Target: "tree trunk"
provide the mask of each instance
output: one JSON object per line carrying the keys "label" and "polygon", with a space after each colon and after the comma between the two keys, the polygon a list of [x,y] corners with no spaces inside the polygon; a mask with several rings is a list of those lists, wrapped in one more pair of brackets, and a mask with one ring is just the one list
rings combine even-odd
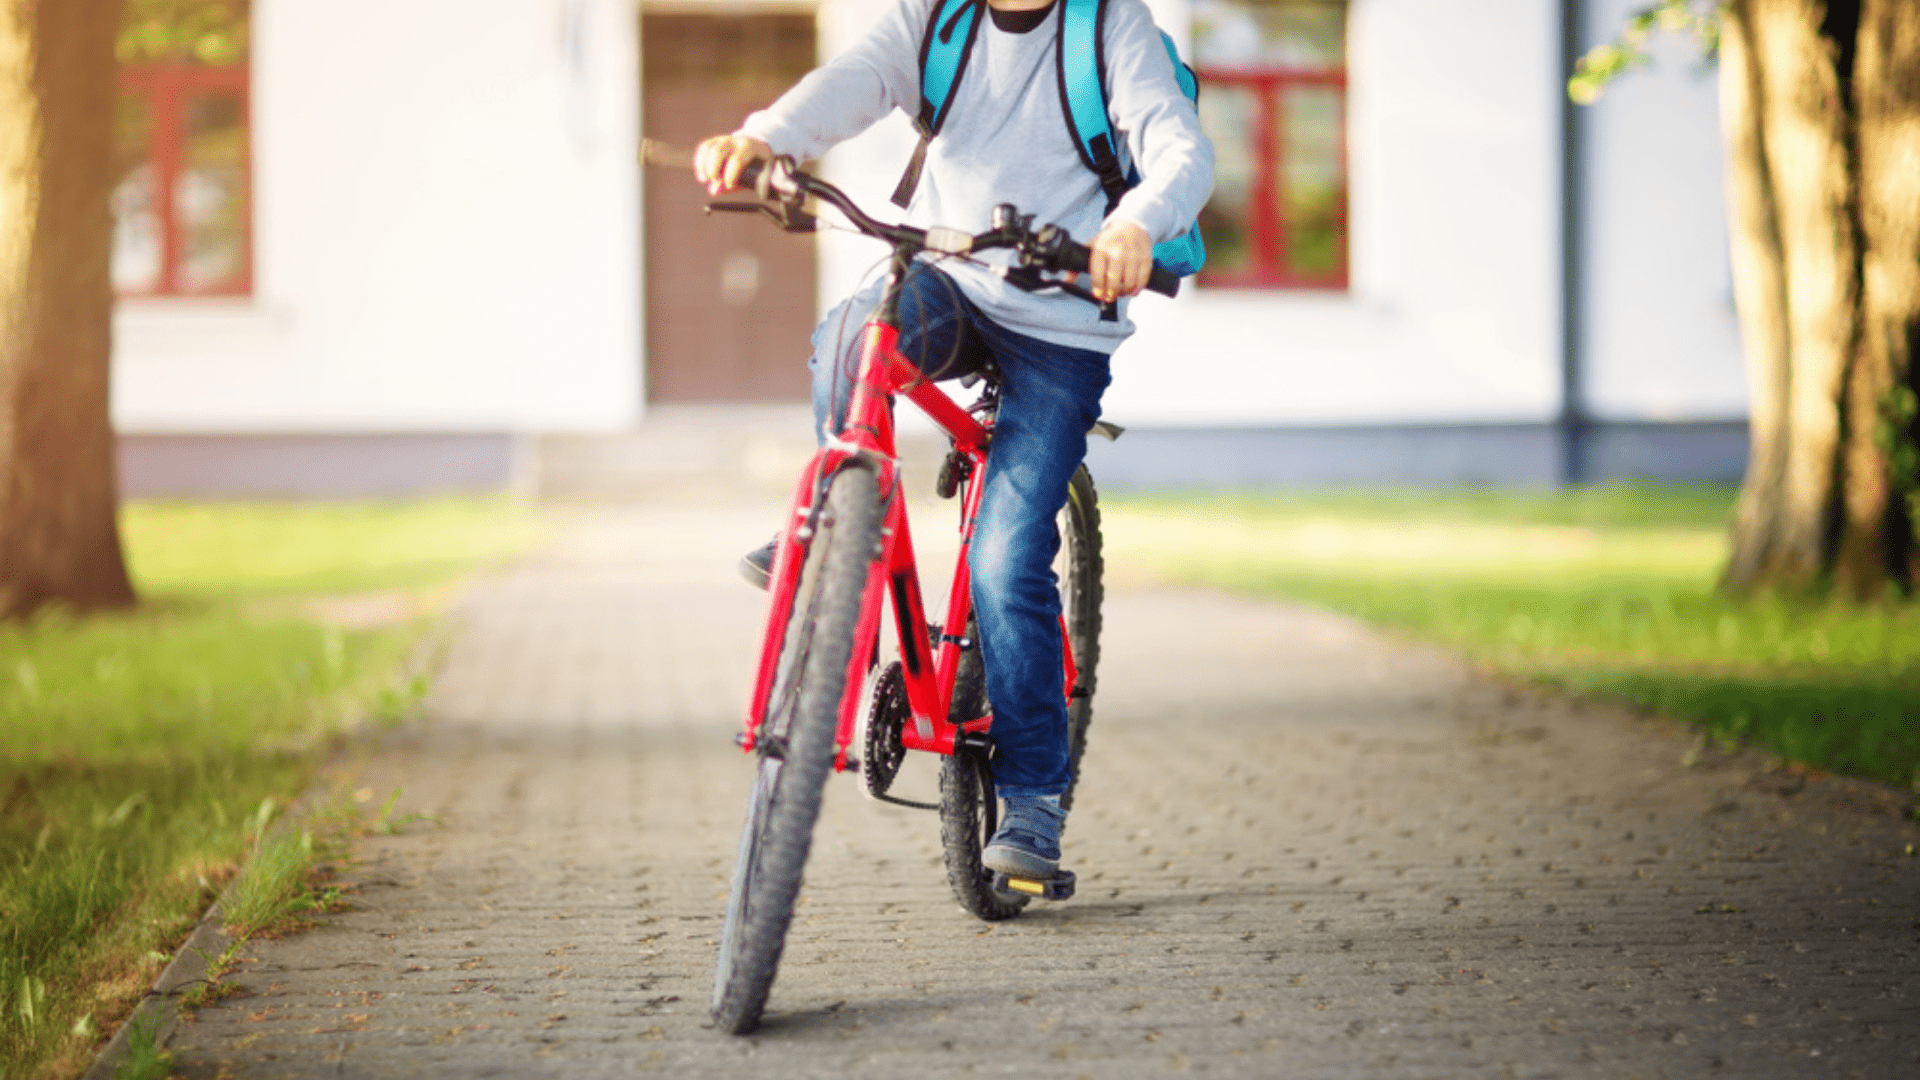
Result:
{"label": "tree trunk", "polygon": [[[1786,335],[1783,416],[1756,424],[1756,440],[1784,438],[1785,447],[1768,449],[1779,458],[1777,479],[1763,474],[1757,479],[1773,488],[1770,497],[1743,495],[1744,514],[1737,515],[1729,583],[1741,588],[1760,586],[1796,591],[1815,588],[1830,569],[1838,519],[1842,436],[1840,401],[1858,330],[1858,241],[1854,224],[1849,119],[1832,42],[1821,34],[1825,5],[1815,0],[1738,0],[1729,7],[1730,33],[1746,70],[1780,246],[1784,319],[1763,311],[1749,322],[1783,323]],[[1770,378],[1775,358],[1760,356]]]}
{"label": "tree trunk", "polygon": [[117,479],[108,401],[112,298],[110,278],[112,154],[116,100],[114,47],[123,0],[0,0],[0,617],[18,617],[53,603],[83,610],[130,604],[134,596],[124,566],[116,519]]}
{"label": "tree trunk", "polygon": [[1721,43],[1719,74],[1723,137],[1726,144],[1731,268],[1749,381],[1750,459],[1732,523],[1732,555],[1726,574],[1727,585],[1742,591],[1758,584],[1772,561],[1789,446],[1788,399],[1791,371],[1784,257],[1763,125],[1763,78],[1754,50],[1753,18],[1748,0],[1737,0],[1729,7]]}
{"label": "tree trunk", "polygon": [[1911,586],[1912,514],[1905,497],[1913,490],[1920,461],[1915,448],[1912,354],[1920,328],[1920,0],[1867,0],[1862,6],[1854,79],[1862,249],[1860,341],[1845,400],[1847,427],[1842,535],[1835,568],[1836,585],[1846,594],[1863,599],[1878,597],[1892,583]]}

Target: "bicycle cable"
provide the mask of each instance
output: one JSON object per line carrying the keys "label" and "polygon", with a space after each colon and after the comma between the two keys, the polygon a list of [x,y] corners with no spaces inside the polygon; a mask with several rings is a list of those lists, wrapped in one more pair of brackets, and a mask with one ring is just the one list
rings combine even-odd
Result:
{"label": "bicycle cable", "polygon": [[[969,373],[961,369],[966,336],[973,331],[963,293],[949,275],[940,272],[938,278],[956,315],[956,326],[952,344],[947,357],[938,368],[928,369],[925,355],[908,358],[929,382],[964,376]],[[832,352],[834,366],[829,407],[832,413],[839,413],[839,388],[844,385],[850,389],[857,379],[860,357],[858,348],[849,348],[848,332],[850,328],[863,327],[872,311],[861,312],[857,324],[850,309],[840,313],[834,332]],[[955,260],[979,266],[988,266],[984,261],[952,253],[935,253],[936,259],[924,263],[917,258],[909,269],[909,275],[922,268],[938,271],[937,262]],[[870,287],[877,269],[891,260],[891,255],[875,261],[862,276],[854,296]],[[844,226],[828,224],[829,228],[873,239],[858,231]],[[916,338],[923,347],[927,343],[925,335],[915,334]],[[827,420],[838,423],[842,419],[838,415],[830,415]],[[991,349],[983,345],[991,360]]]}

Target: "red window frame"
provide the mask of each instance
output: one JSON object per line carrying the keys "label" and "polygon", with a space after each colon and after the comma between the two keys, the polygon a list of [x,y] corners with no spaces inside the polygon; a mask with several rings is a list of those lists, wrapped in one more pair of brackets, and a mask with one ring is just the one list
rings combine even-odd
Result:
{"label": "red window frame", "polygon": [[[162,247],[160,273],[153,289],[121,292],[130,297],[251,296],[254,282],[254,201],[250,66],[215,67],[183,63],[160,63],[122,67],[117,78],[120,91],[146,98],[150,108],[149,156],[154,169],[153,210],[160,227]],[[179,282],[185,242],[174,194],[185,160],[185,108],[191,96],[212,91],[238,96],[245,135],[242,146],[242,249],[240,273],[222,284],[206,288],[188,289]]]}
{"label": "red window frame", "polygon": [[[1257,106],[1251,137],[1254,143],[1255,177],[1249,189],[1248,226],[1252,265],[1243,270],[1228,271],[1202,270],[1198,284],[1211,287],[1347,290],[1350,276],[1349,218],[1349,171],[1346,96],[1348,81],[1345,68],[1313,70],[1261,68],[1205,68],[1195,70],[1205,95],[1207,85],[1250,89]],[[1280,186],[1285,170],[1281,96],[1286,89],[1298,86],[1330,87],[1339,90],[1341,103],[1336,152],[1340,178],[1336,196],[1336,238],[1340,257],[1337,270],[1321,273],[1306,273],[1290,268],[1285,245],[1288,237],[1287,209]]]}

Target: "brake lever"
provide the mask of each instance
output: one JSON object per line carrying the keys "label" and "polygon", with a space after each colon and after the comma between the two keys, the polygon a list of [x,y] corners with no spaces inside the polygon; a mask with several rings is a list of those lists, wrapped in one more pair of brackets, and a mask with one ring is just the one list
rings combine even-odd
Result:
{"label": "brake lever", "polygon": [[781,228],[788,233],[812,233],[818,231],[818,221],[816,216],[795,206],[782,204],[783,210],[776,218],[781,218]]}
{"label": "brake lever", "polygon": [[784,203],[773,205],[762,203],[742,203],[710,202],[705,205],[705,211],[709,214],[716,211],[743,213],[763,213],[785,231],[791,233],[811,233],[817,231],[817,219],[814,215]]}
{"label": "brake lever", "polygon": [[1053,287],[1057,284],[1042,278],[1038,270],[1029,266],[1004,266],[999,268],[1001,277],[1008,283],[1024,291],[1034,292]]}
{"label": "brake lever", "polygon": [[1002,269],[1001,275],[1009,284],[1028,292],[1035,292],[1047,289],[1056,289],[1092,304],[1100,309],[1102,321],[1114,321],[1117,317],[1117,304],[1101,300],[1090,290],[1076,283],[1074,279],[1051,279],[1042,277],[1038,269],[1030,266],[1013,266]]}
{"label": "brake lever", "polygon": [[1108,302],[1100,300],[1091,290],[1070,281],[1054,282],[1055,287],[1068,294],[1090,302],[1102,308],[1103,310],[1111,306]]}

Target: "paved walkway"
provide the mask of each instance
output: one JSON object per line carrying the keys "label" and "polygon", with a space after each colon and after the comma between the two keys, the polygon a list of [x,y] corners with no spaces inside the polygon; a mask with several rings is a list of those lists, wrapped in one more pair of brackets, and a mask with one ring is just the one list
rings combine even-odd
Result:
{"label": "paved walkway", "polygon": [[1066,839],[1081,896],[994,927],[971,920],[947,896],[933,815],[867,802],[848,778],[833,780],[800,911],[762,1033],[732,1040],[705,1027],[715,940],[749,768],[727,741],[745,694],[761,599],[732,578],[732,558],[765,537],[765,508],[582,510],[549,550],[474,590],[427,714],[360,766],[358,782],[441,819],[362,844],[355,909],[300,937],[251,945],[237,978],[248,992],[206,1010],[175,1042],[190,1077],[699,1075],[705,1077],[1154,1077],[1181,1072],[1242,1077],[1914,1077],[1920,1063],[1920,837],[1893,794],[1869,785],[1792,779],[1750,754],[1684,767],[1685,736],[1616,709],[1544,699],[1481,679],[1438,652],[1393,642],[1329,614],[1151,587],[1113,595],[1082,804]]}

